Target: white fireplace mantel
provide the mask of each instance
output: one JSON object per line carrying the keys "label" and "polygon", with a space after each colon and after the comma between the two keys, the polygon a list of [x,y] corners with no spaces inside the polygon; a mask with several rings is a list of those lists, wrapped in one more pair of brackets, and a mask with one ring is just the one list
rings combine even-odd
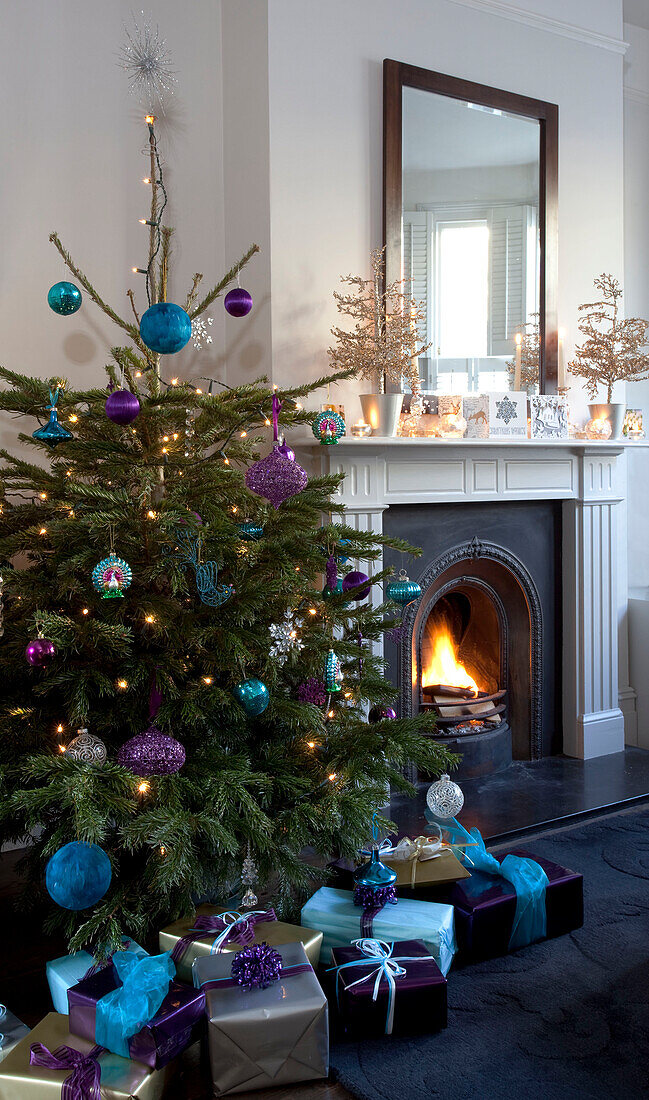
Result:
{"label": "white fireplace mantel", "polygon": [[570,756],[588,758],[624,750],[624,718],[618,695],[618,649],[619,607],[626,594],[618,591],[618,511],[626,490],[625,473],[618,460],[627,447],[649,446],[649,442],[570,440],[545,441],[393,439],[371,437],[367,439],[343,438],[336,446],[298,445],[302,460],[324,473],[344,473],[339,493],[349,524],[357,529],[382,533],[382,513],[392,504],[454,503],[563,500],[563,750]]}

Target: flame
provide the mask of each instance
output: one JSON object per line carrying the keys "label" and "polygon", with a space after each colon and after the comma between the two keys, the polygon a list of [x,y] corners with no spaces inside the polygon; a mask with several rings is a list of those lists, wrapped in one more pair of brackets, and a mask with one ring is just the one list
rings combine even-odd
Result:
{"label": "flame", "polygon": [[448,627],[442,626],[437,631],[434,637],[432,653],[422,675],[422,685],[445,685],[471,689],[477,694],[479,690],[476,682],[466,669],[457,659],[457,652]]}

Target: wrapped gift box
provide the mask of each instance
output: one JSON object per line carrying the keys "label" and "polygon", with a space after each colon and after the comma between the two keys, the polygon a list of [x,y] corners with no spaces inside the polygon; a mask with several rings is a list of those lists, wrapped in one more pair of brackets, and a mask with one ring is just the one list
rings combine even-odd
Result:
{"label": "wrapped gift box", "polygon": [[[435,896],[454,905],[459,962],[474,962],[507,954],[516,908],[516,894],[508,880],[476,870],[469,879],[439,889]],[[509,853],[498,853],[496,857],[501,863],[507,854],[529,858],[540,864],[549,879],[546,896],[547,938],[559,936],[580,927],[583,923],[583,876],[531,852],[516,849]]]}
{"label": "wrapped gift box", "polygon": [[[132,1059],[143,1063],[152,1069],[162,1068],[181,1053],[189,1044],[199,1038],[204,1020],[205,998],[203,993],[192,986],[173,980],[159,1010],[145,1027],[128,1040],[129,1054]],[[121,984],[112,964],[68,989],[69,1017],[69,1027],[72,1034],[94,1042],[97,1002]]]}
{"label": "wrapped gift box", "polygon": [[[374,917],[371,934],[374,938],[389,942],[410,938],[423,940],[430,954],[434,956],[440,969],[444,975],[448,972],[455,952],[454,913],[452,905],[443,903],[400,898],[397,905],[388,904]],[[302,920],[305,925],[322,929],[323,935],[320,963],[330,965],[332,948],[347,946],[365,933],[361,926],[363,910],[354,904],[352,892],[322,886],[302,908]]]}
{"label": "wrapped gift box", "polygon": [[210,1062],[215,1096],[325,1078],[328,1073],[328,1008],[326,998],[307,959],[303,945],[298,942],[278,947],[283,969],[295,967],[298,972],[288,973],[264,989],[245,990],[231,979],[232,954],[223,953],[197,958],[194,964],[194,980],[205,989]]}
{"label": "wrapped gift box", "polygon": [[359,965],[347,966],[334,974],[336,1002],[340,1019],[346,1032],[356,1038],[380,1037],[386,1034],[403,1035],[440,1030],[447,1026],[447,982],[434,960],[426,957],[431,953],[421,939],[394,942],[391,956],[407,973],[395,977],[393,1020],[391,1031],[385,1031],[389,1015],[389,984],[384,974],[381,978],[377,998],[373,1000],[378,963],[371,960],[356,946],[337,947],[331,952],[334,967],[358,961]]}
{"label": "wrapped gift box", "polygon": [[[67,1015],[50,1013],[24,1038],[11,1050],[0,1064],[0,1100],[60,1100],[63,1083],[71,1074],[71,1069],[55,1070],[30,1064],[30,1048],[38,1042],[54,1053],[58,1047],[68,1046],[88,1056],[95,1044],[69,1034]],[[159,1100],[172,1076],[173,1065],[153,1071],[142,1063],[105,1052],[98,1057],[101,1074],[101,1100]]]}
{"label": "wrapped gift box", "polygon": [[[76,984],[83,978],[96,961],[87,951],[80,951],[73,954],[46,962],[46,974],[55,1011],[62,1014],[68,1014],[68,1003],[67,992],[70,987]],[[138,944],[124,936],[122,943],[123,949],[131,951],[139,957],[148,954]]]}
{"label": "wrapped gift box", "polygon": [[[322,932],[274,920],[261,923],[255,927],[254,938],[251,942],[257,943],[266,942],[277,949],[289,943],[302,942],[309,960],[313,966],[317,965],[322,942]],[[194,959],[211,954],[214,941],[218,933],[212,931],[188,945],[180,958],[176,960],[177,976],[180,981],[192,982],[192,966]],[[195,921],[195,917],[187,917],[173,923],[159,933],[159,941],[160,951],[172,950],[179,940],[189,935]],[[196,916],[209,915],[218,915],[232,911],[203,904],[197,911]],[[227,952],[239,951],[243,945],[227,941],[220,950]]]}
{"label": "wrapped gift box", "polygon": [[12,1050],[23,1037],[29,1034],[30,1029],[11,1012],[3,1006],[1,1006],[4,1010],[0,1016],[0,1062],[3,1060],[10,1050]]}

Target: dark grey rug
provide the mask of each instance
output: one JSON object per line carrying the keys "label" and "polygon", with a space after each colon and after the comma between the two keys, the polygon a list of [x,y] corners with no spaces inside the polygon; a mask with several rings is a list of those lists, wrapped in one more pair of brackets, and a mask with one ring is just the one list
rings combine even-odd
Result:
{"label": "dark grey rug", "polygon": [[332,1048],[332,1067],[341,1084],[360,1100],[484,1100],[490,1098],[525,1100],[551,1100],[649,1097],[649,810],[618,814],[532,841],[525,846],[584,875],[585,926],[570,935],[531,946],[511,955],[448,973],[449,1027],[431,1036],[338,1043]]}

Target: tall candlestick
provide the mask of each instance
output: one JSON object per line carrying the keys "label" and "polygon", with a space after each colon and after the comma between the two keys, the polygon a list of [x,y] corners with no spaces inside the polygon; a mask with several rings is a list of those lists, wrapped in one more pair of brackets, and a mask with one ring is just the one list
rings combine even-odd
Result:
{"label": "tall candlestick", "polygon": [[515,338],[516,347],[515,352],[515,366],[513,388],[516,391],[520,391],[521,387],[521,367],[522,351],[521,347],[522,341],[522,333],[516,333]]}
{"label": "tall candlestick", "polygon": [[565,328],[559,328],[558,333],[558,386],[559,390],[563,390],[567,388],[565,362],[565,353],[564,349],[565,341]]}

